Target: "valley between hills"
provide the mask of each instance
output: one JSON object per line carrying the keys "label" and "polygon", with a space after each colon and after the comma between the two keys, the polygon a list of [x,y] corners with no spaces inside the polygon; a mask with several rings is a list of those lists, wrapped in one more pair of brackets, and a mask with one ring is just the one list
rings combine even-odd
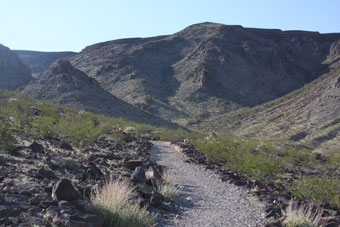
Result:
{"label": "valley between hills", "polygon": [[[155,224],[162,226],[214,225],[221,226],[289,226],[290,215],[297,210],[309,209],[318,226],[339,226],[340,216],[340,33],[322,34],[316,32],[250,28],[212,23],[202,23],[190,26],[174,34],[156,37],[120,39],[91,45],[78,52],[45,52],[16,50],[0,45],[0,226],[148,226]],[[126,209],[107,207],[99,198],[107,187],[108,178],[111,186],[131,191],[124,202]],[[217,202],[219,190],[233,193]],[[196,219],[200,213],[211,214],[213,219]],[[219,217],[216,204],[224,209]],[[237,197],[242,205],[236,210]],[[173,144],[168,146],[159,141],[167,141]],[[229,210],[231,218],[222,215]],[[118,213],[109,213],[116,208]]]}

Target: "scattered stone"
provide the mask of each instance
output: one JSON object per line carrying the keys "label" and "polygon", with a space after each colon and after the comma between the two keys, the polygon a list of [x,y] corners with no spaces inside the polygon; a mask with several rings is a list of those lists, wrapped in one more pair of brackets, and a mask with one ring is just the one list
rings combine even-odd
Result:
{"label": "scattered stone", "polygon": [[70,201],[78,199],[79,197],[78,193],[73,186],[71,181],[67,179],[63,179],[59,181],[53,186],[52,193],[52,197],[53,199]]}
{"label": "scattered stone", "polygon": [[76,215],[70,216],[70,221],[74,221],[87,223],[88,225],[86,226],[91,227],[99,227],[103,226],[104,220],[102,217],[96,215],[90,214],[84,214],[82,215]]}

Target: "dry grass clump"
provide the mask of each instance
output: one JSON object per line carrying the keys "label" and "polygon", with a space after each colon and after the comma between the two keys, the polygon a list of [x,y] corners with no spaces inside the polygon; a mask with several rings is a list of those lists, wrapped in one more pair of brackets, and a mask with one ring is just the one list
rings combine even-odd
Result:
{"label": "dry grass clump", "polygon": [[169,178],[168,174],[165,170],[162,175],[163,184],[159,186],[158,187],[158,192],[163,195],[164,198],[167,199],[171,199],[177,196],[181,193],[181,191],[177,186],[173,184]]}
{"label": "dry grass clump", "polygon": [[152,226],[155,216],[151,217],[149,213],[146,208],[140,208],[138,203],[133,204],[129,201],[133,195],[133,188],[125,181],[110,181],[103,187],[94,191],[91,197],[94,212],[104,218],[104,226],[109,227],[124,227],[128,226],[137,227],[148,227]]}
{"label": "dry grass clump", "polygon": [[285,218],[284,222],[284,226],[289,227],[321,227],[326,226],[326,223],[321,219],[322,215],[322,210],[318,208],[314,208],[313,204],[303,205],[300,206],[295,203],[291,203],[286,209],[285,213],[284,211]]}

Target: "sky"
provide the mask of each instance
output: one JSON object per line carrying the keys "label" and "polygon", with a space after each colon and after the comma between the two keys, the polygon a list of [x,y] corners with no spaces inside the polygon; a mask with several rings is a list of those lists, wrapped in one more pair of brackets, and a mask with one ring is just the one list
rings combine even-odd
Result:
{"label": "sky", "polygon": [[318,31],[322,33],[340,32],[340,0],[205,0],[0,0],[0,43],[12,49],[47,51],[80,51],[87,46],[100,42],[122,38],[143,37],[171,34],[179,31],[192,24],[204,22],[213,22],[231,25],[241,25],[245,27],[270,28],[276,28],[284,30],[301,30]]}

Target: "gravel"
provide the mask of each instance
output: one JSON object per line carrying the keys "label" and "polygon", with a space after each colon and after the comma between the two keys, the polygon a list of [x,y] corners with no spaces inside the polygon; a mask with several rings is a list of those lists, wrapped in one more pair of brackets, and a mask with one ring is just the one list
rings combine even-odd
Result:
{"label": "gravel", "polygon": [[209,226],[237,227],[238,226],[263,226],[265,221],[262,217],[264,205],[252,197],[248,197],[242,188],[225,182],[218,181],[218,176],[211,171],[205,170],[204,166],[184,162],[184,158],[183,154],[179,152],[179,148],[167,142],[154,141],[155,148],[153,154],[154,159],[160,164],[167,167],[169,176],[173,183],[182,187],[183,191],[181,195],[176,198],[181,207],[181,214],[169,220],[164,219],[159,222],[159,226],[183,226],[187,227],[192,226],[198,227]]}

